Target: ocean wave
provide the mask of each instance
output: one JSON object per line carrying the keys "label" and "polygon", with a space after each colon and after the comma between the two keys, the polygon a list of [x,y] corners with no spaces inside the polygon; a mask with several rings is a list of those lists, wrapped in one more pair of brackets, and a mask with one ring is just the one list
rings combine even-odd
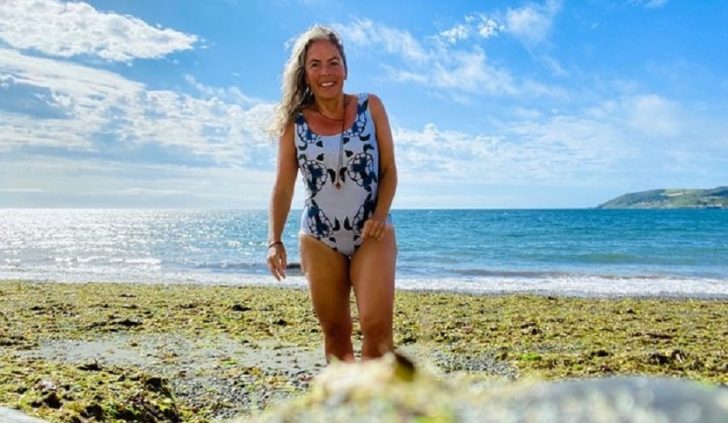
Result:
{"label": "ocean wave", "polygon": [[636,276],[623,276],[605,275],[562,274],[558,276],[531,277],[527,278],[511,276],[493,277],[447,278],[399,278],[397,286],[402,289],[460,291],[479,294],[523,293],[554,295],[596,297],[633,296],[692,297],[705,297],[728,298],[728,279],[663,277],[652,275],[646,277]]}
{"label": "ocean wave", "polygon": [[453,269],[453,273],[464,276],[473,277],[502,277],[525,278],[538,278],[557,277],[569,275],[570,274],[564,272],[544,271],[516,270],[501,270],[481,269],[478,268],[474,269]]}
{"label": "ocean wave", "polygon": [[[201,269],[213,271],[229,272],[233,271],[250,272],[254,274],[267,274],[269,271],[267,265],[262,262],[257,262],[253,263],[249,262],[206,262],[204,263],[194,263],[191,267],[195,269]],[[287,266],[288,273],[296,274],[300,274],[301,264],[297,262],[289,262]]]}
{"label": "ocean wave", "polygon": [[[452,270],[453,274],[462,277],[499,278],[530,279],[569,279],[574,280],[588,278],[594,278],[606,281],[631,280],[682,280],[686,279],[691,280],[696,280],[713,279],[720,280],[721,276],[708,273],[686,275],[677,273],[669,274],[664,272],[658,273],[628,272],[624,270],[620,273],[565,271],[521,270],[515,270],[481,269],[477,268],[475,269],[456,269]],[[431,275],[437,278],[439,275]]]}
{"label": "ocean wave", "polygon": [[220,270],[256,270],[265,269],[265,266],[261,263],[239,262],[231,262],[223,261],[221,262],[214,262],[192,263],[191,264],[192,267],[197,269]]}
{"label": "ocean wave", "polygon": [[[459,277],[396,277],[396,288],[406,290],[464,292],[480,295],[517,294],[529,294],[586,297],[620,297],[624,296],[647,297],[711,298],[728,298],[728,278],[698,278],[662,277],[655,275],[637,276],[591,275],[571,273],[558,274],[543,272],[538,276],[521,277],[519,272],[499,272],[500,275]],[[241,270],[228,272],[180,271],[153,271],[136,268],[99,268],[69,271],[49,270],[7,270],[0,268],[0,279],[36,280],[64,282],[118,282],[223,285],[268,285],[277,286],[281,284],[266,272],[253,272]],[[284,284],[300,287],[306,287],[305,278],[297,272],[290,270]]]}
{"label": "ocean wave", "polygon": [[155,257],[128,257],[124,258],[122,257],[120,258],[110,258],[109,262],[115,265],[131,265],[135,267],[146,267],[159,268],[162,263],[162,259]]}

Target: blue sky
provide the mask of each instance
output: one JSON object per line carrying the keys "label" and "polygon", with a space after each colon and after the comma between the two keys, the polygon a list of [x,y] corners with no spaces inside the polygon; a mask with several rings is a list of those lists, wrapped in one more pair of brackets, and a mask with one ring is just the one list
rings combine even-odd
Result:
{"label": "blue sky", "polygon": [[[374,92],[383,99],[392,123],[400,180],[395,208],[516,208],[591,207],[623,193],[664,187],[710,188],[728,183],[728,2],[716,0],[453,1],[443,2],[399,1],[344,2],[324,0],[99,1],[3,0],[0,4],[0,207],[129,207],[266,208],[274,173],[275,147],[264,131],[279,93],[280,76],[291,39],[314,23],[332,24],[343,36],[349,63],[348,92]],[[303,190],[298,186],[294,207],[300,207]]]}

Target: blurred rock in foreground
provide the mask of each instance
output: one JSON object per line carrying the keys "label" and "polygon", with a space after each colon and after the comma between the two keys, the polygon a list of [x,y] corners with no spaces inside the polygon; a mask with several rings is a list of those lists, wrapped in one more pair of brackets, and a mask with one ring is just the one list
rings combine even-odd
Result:
{"label": "blurred rock in foreground", "polygon": [[46,421],[32,417],[26,415],[20,411],[4,407],[0,407],[0,423],[46,423]]}
{"label": "blurred rock in foreground", "polygon": [[441,377],[426,369],[416,369],[407,358],[390,355],[379,360],[353,364],[332,364],[317,377],[311,389],[305,395],[252,418],[233,420],[239,423],[247,421],[266,422],[408,422],[498,422],[502,421],[541,422],[728,422],[728,389],[677,379],[642,377],[622,377],[566,380],[555,382],[516,382],[481,380],[465,375]]}

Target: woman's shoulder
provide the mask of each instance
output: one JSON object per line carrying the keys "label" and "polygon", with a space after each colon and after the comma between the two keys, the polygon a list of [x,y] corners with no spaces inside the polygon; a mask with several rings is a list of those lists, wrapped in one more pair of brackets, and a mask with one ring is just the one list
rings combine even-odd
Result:
{"label": "woman's shoulder", "polygon": [[379,96],[373,93],[363,93],[359,95],[359,99],[363,99],[363,101],[372,114],[373,116],[384,112],[384,106],[382,101]]}
{"label": "woman's shoulder", "polygon": [[360,102],[368,101],[369,102],[376,102],[380,104],[381,104],[381,99],[376,94],[368,92],[362,92],[357,95],[358,98]]}
{"label": "woman's shoulder", "polygon": [[303,105],[297,110],[295,114],[294,119],[295,124],[299,126],[303,125],[307,125],[311,119],[315,118],[316,110],[312,103],[307,105]]}
{"label": "woman's shoulder", "polygon": [[295,111],[294,118],[297,119],[304,117],[304,114],[310,114],[316,110],[312,104],[307,104],[309,105],[303,105],[301,106]]}

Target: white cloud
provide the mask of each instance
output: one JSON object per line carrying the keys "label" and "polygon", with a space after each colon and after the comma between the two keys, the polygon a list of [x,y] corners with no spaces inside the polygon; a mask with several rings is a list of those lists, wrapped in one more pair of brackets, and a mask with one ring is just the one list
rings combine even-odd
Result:
{"label": "white cloud", "polygon": [[503,26],[497,22],[492,18],[487,17],[483,16],[480,21],[477,25],[478,34],[483,38],[490,38],[497,35],[501,31],[503,30]]}
{"label": "white cloud", "polygon": [[[196,207],[259,208],[264,207],[269,196],[274,175],[272,171],[223,167],[192,167],[184,165],[140,163],[99,159],[93,160],[40,156],[23,156],[16,158],[0,157],[0,193],[0,207],[67,207]],[[27,189],[16,187],[33,187]]]}
{"label": "white cloud", "polygon": [[511,114],[517,119],[526,120],[532,120],[542,118],[543,114],[540,110],[527,108],[518,106],[514,108]]}
{"label": "white cloud", "polygon": [[134,148],[139,145],[150,144],[176,148],[188,154],[207,157],[218,163],[233,165],[248,163],[263,165],[258,162],[269,154],[269,142],[265,130],[273,105],[254,101],[233,88],[222,91],[229,97],[239,96],[244,105],[230,103],[217,97],[199,99],[172,91],[146,89],[144,85],[124,78],[116,73],[51,59],[32,57],[8,49],[0,49],[0,74],[8,87],[0,89],[8,92],[9,86],[22,87],[24,97],[30,92],[45,95],[46,107],[56,115],[50,118],[0,109],[0,131],[3,135],[0,150],[8,151],[21,146],[62,148],[72,150],[99,151],[99,140],[112,139],[104,145],[105,150],[114,147]]}
{"label": "white cloud", "polygon": [[41,193],[46,192],[46,190],[41,188],[0,188],[0,192],[17,194],[15,193]]}
{"label": "white cloud", "polygon": [[530,3],[522,7],[489,13],[473,13],[465,16],[463,21],[420,42],[408,32],[390,28],[368,20],[360,20],[348,25],[336,25],[346,40],[377,52],[382,51],[397,55],[404,61],[403,66],[382,65],[388,75],[393,81],[418,83],[437,89],[447,89],[450,99],[462,103],[469,102],[465,95],[498,95],[517,96],[521,95],[563,98],[566,94],[563,89],[526,78],[519,78],[503,66],[499,66],[488,60],[484,49],[478,42],[504,34],[509,34],[528,47],[533,59],[547,69],[553,76],[562,77],[569,76],[569,72],[553,56],[532,51],[532,47],[543,44],[548,39],[556,17],[562,9],[562,0],[546,0],[543,4]]}
{"label": "white cloud", "polygon": [[152,189],[144,187],[133,187],[119,190],[114,192],[122,195],[143,196],[166,196],[187,195],[192,194],[189,190],[169,189]]}
{"label": "white cloud", "polygon": [[396,54],[408,60],[419,63],[426,63],[431,56],[423,47],[409,32],[392,28],[372,22],[371,20],[364,19],[358,20],[351,24],[343,25],[337,24],[333,26],[344,36],[344,42],[351,42],[360,45],[378,49],[381,48],[388,53]]}
{"label": "white cloud", "polygon": [[567,71],[556,58],[546,55],[540,55],[538,58],[539,62],[543,64],[553,75],[560,77],[566,77],[570,75],[570,72]]}
{"label": "white cloud", "polygon": [[519,81],[508,70],[493,65],[489,62],[483,49],[476,45],[469,49],[457,49],[443,41],[441,37],[431,37],[432,44],[425,46],[406,31],[394,29],[375,23],[370,20],[359,20],[350,24],[336,26],[347,43],[351,43],[379,52],[383,51],[399,56],[403,61],[403,66],[383,65],[389,77],[397,81],[405,81],[419,83],[433,88],[450,90],[454,96],[459,96],[463,93],[474,95],[517,95],[523,93],[538,96],[551,96],[564,94],[558,90],[530,80]]}
{"label": "white cloud", "polygon": [[550,33],[554,19],[561,9],[562,5],[562,0],[548,0],[542,5],[531,4],[515,9],[509,9],[505,17],[505,31],[510,33],[523,42],[527,44],[536,44],[544,41]]}
{"label": "white cloud", "polygon": [[399,168],[403,185],[456,186],[467,184],[474,186],[575,186],[588,187],[604,186],[605,181],[616,186],[622,186],[667,183],[658,178],[672,178],[679,185],[692,180],[697,187],[704,181],[713,181],[726,172],[718,171],[725,162],[726,135],[728,128],[725,124],[707,125],[676,101],[653,94],[643,93],[614,99],[571,113],[553,111],[549,114],[539,110],[514,108],[510,120],[492,122],[490,132],[472,133],[442,129],[430,122],[421,129],[393,128]]}
{"label": "white cloud", "polygon": [[0,187],[2,205],[21,204],[27,206],[90,206],[197,207],[201,204],[213,207],[260,207],[259,200],[267,196],[275,152],[264,130],[271,116],[272,105],[246,95],[237,87],[207,87],[190,74],[185,79],[196,91],[191,95],[168,90],[155,90],[113,72],[49,57],[95,56],[108,60],[127,62],[137,58],[157,58],[173,52],[192,48],[197,37],[152,27],[133,17],[98,12],[86,3],[49,1],[11,2],[0,3],[0,44],[13,48],[0,48]]}
{"label": "white cloud", "polygon": [[0,130],[3,134],[3,141],[0,145],[0,150],[6,150],[18,145],[50,146],[71,149],[92,149],[91,135],[101,130],[104,121],[108,119],[103,117],[113,105],[120,103],[125,93],[136,93],[142,89],[141,84],[130,81],[110,72],[68,63],[59,62],[49,59],[30,57],[12,50],[0,49],[0,74],[4,75],[4,91],[11,86],[26,88],[30,92],[48,92],[51,96],[45,99],[46,106],[57,111],[59,117],[54,119],[39,119],[35,116],[15,113],[4,113],[0,110]]}
{"label": "white cloud", "polygon": [[[608,121],[615,125],[621,125],[630,130],[632,138],[647,141],[661,141],[660,148],[667,147],[668,141],[671,146],[675,146],[681,142],[681,138],[688,133],[690,128],[699,127],[695,116],[688,111],[685,107],[676,101],[653,93],[636,93],[613,99],[604,101],[587,109],[586,114],[592,118]],[[649,148],[653,142],[642,142],[642,147]],[[699,138],[706,138],[699,135],[695,134]]]}
{"label": "white cloud", "polygon": [[449,30],[441,31],[439,36],[443,39],[452,44],[456,43],[459,40],[467,39],[470,35],[470,28],[463,24],[459,24]]}
{"label": "white cloud", "polygon": [[401,70],[385,64],[382,67],[390,78],[395,81],[402,82],[412,82],[422,84],[428,84],[428,76],[418,72],[412,71]]}
{"label": "white cloud", "polygon": [[474,36],[478,36],[483,39],[491,38],[496,36],[505,29],[501,19],[498,14],[490,15],[483,13],[473,13],[475,14],[466,15],[463,23],[459,23],[450,29],[440,32],[437,37],[447,43],[454,44],[460,41],[467,40]]}
{"label": "white cloud", "polygon": [[668,0],[630,0],[630,4],[641,6],[647,8],[654,8],[652,9],[660,8],[664,7],[668,2]]}
{"label": "white cloud", "polygon": [[399,166],[405,182],[430,183],[442,182],[453,183],[464,182],[488,185],[495,184],[556,184],[568,181],[573,184],[587,184],[606,174],[611,174],[613,167],[620,161],[636,155],[635,149],[628,145],[626,133],[609,121],[593,119],[587,116],[576,116],[562,115],[540,118],[538,114],[530,113],[530,119],[506,122],[491,134],[469,134],[457,131],[440,130],[433,124],[427,124],[422,130],[394,129]]}
{"label": "white cloud", "polygon": [[682,130],[681,117],[680,109],[676,103],[658,95],[651,94],[636,96],[628,100],[629,114],[628,121],[631,126],[645,134],[653,136],[664,137],[674,137],[680,135]]}
{"label": "white cloud", "polygon": [[[508,33],[529,47],[546,41],[552,28],[554,20],[562,8],[562,0],[547,0],[542,4],[529,4],[516,9],[509,9],[505,12],[483,13],[473,13],[465,16],[464,21],[435,35],[418,39],[407,31],[396,29],[364,18],[345,25],[334,25],[344,37],[345,42],[361,46],[377,53],[383,52],[397,56],[403,61],[401,65],[388,64],[382,65],[388,77],[395,81],[419,83],[434,89],[446,89],[450,98],[460,102],[468,95],[499,95],[516,96],[521,95],[563,98],[565,94],[564,90],[527,78],[520,78],[501,65],[497,65],[487,57],[486,51],[478,44],[479,40],[491,38],[503,33]],[[570,75],[554,57],[539,53],[533,57],[556,76],[562,77]]]}
{"label": "white cloud", "polygon": [[431,67],[432,71],[430,82],[439,87],[456,89],[471,92],[485,92],[493,94],[515,94],[519,91],[512,76],[505,70],[492,67],[487,64],[484,51],[477,47],[469,52],[454,52],[448,56],[450,60],[442,60],[435,62]]}
{"label": "white cloud", "polygon": [[187,82],[206,98],[217,98],[229,103],[237,104],[244,107],[251,106],[262,103],[262,100],[245,95],[238,87],[214,87],[205,85],[201,83],[192,75],[185,75],[185,81]]}
{"label": "white cloud", "polygon": [[477,34],[483,39],[491,38],[503,33],[508,33],[527,45],[533,45],[541,43],[547,39],[553,26],[554,19],[562,9],[562,0],[547,0],[542,4],[530,3],[524,6],[513,9],[509,8],[506,12],[497,11],[492,13],[475,13],[465,16],[463,23],[459,23],[450,29],[439,33],[437,37],[450,44],[454,44],[459,41],[466,40]]}
{"label": "white cloud", "polygon": [[100,12],[85,2],[64,2],[56,0],[3,0],[0,4],[0,40],[17,49],[38,51],[48,55],[68,58],[81,55],[96,56],[109,61],[129,62],[137,58],[160,58],[174,52],[191,49],[198,40],[197,36],[151,26],[139,19],[131,16]]}

